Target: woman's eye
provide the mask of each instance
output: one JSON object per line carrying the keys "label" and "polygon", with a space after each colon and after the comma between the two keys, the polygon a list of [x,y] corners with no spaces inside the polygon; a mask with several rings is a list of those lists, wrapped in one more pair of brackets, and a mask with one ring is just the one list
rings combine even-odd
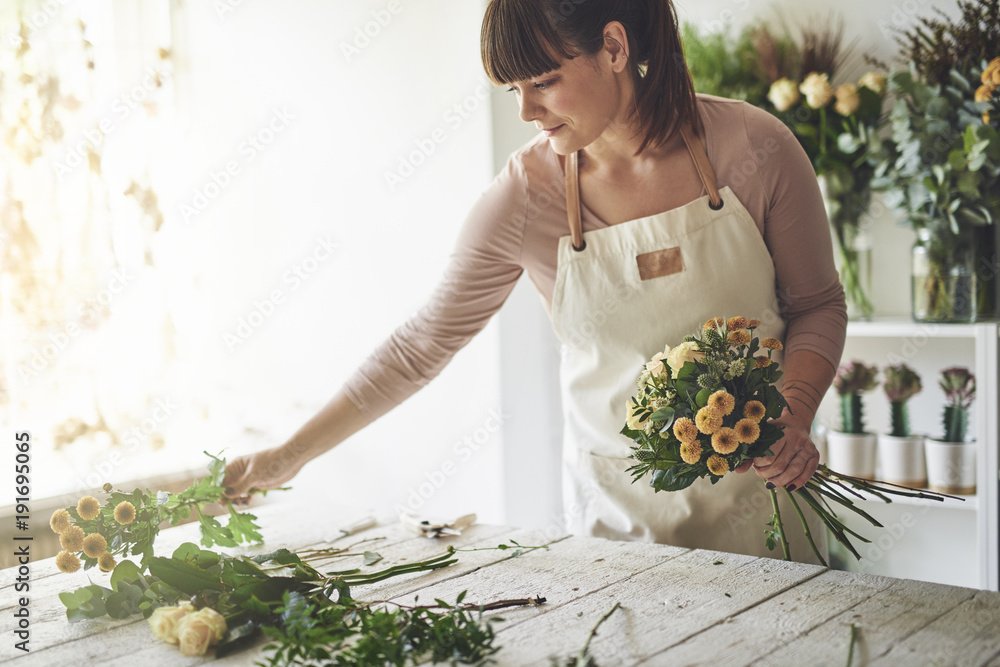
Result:
{"label": "woman's eye", "polygon": [[535,89],[543,90],[551,86],[552,82],[547,81],[545,82],[540,82],[533,85]]}

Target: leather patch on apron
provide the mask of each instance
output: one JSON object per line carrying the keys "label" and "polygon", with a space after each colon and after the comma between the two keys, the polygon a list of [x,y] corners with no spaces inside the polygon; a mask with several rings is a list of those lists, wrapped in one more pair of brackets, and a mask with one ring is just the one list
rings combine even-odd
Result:
{"label": "leather patch on apron", "polygon": [[684,268],[684,263],[679,246],[641,254],[636,257],[640,279],[645,281],[682,272]]}

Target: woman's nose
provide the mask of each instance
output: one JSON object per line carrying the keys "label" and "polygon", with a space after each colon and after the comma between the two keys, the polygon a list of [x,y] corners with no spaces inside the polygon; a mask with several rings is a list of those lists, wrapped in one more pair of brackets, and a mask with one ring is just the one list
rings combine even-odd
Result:
{"label": "woman's nose", "polygon": [[519,100],[520,108],[520,119],[528,124],[541,117],[540,108],[532,99],[530,95],[521,95]]}

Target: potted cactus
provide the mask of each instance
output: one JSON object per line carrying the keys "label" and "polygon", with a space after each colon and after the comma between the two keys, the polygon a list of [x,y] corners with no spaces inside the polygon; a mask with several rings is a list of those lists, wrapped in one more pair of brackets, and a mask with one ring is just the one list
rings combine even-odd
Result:
{"label": "potted cactus", "polygon": [[885,367],[883,389],[890,403],[890,433],[878,435],[878,458],[881,470],[881,478],[886,481],[907,486],[918,487],[927,484],[923,437],[911,433],[909,425],[907,401],[922,390],[920,377],[914,370],[905,364]]}
{"label": "potted cactus", "polygon": [[945,406],[943,412],[943,439],[926,439],[926,454],[929,488],[943,493],[970,494],[976,493],[975,466],[976,442],[967,442],[969,409],[975,397],[975,378],[966,367],[952,367],[942,371],[939,385],[945,396]]}
{"label": "potted cactus", "polygon": [[840,431],[830,431],[827,437],[827,454],[829,467],[844,474],[869,479],[874,479],[875,456],[877,435],[865,431],[862,398],[862,394],[871,390],[877,385],[876,377],[878,369],[874,366],[868,366],[859,361],[854,360],[841,366],[834,381],[834,387],[839,396],[841,408],[842,427]]}

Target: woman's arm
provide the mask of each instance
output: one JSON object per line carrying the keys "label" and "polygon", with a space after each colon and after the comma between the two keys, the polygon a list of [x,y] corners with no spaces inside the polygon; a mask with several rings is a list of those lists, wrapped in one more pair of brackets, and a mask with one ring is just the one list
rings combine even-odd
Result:
{"label": "woman's arm", "polygon": [[757,160],[758,187],[766,194],[763,234],[774,263],[777,293],[782,316],[787,323],[782,388],[790,407],[778,421],[786,426],[784,437],[771,447],[774,456],[757,459],[753,466],[758,475],[776,486],[801,488],[815,471],[820,457],[808,435],[820,402],[833,381],[845,343],[847,318],[844,295],[834,263],[831,233],[822,198],[811,163],[794,136],[780,121],[758,109],[744,106],[747,133]]}

